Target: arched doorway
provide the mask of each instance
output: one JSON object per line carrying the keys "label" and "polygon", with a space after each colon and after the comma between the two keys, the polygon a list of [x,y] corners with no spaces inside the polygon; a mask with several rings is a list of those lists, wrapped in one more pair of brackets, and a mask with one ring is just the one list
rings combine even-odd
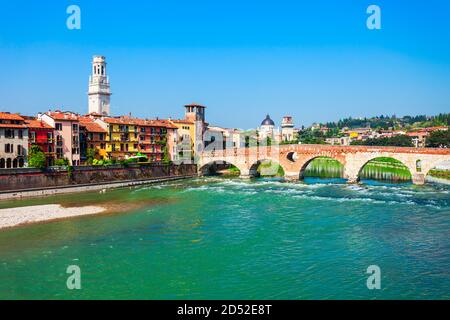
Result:
{"label": "arched doorway", "polygon": [[6,168],[11,168],[12,166],[12,160],[9,158],[7,158],[6,163]]}
{"label": "arched doorway", "polygon": [[1,158],[0,161],[0,168],[4,169],[6,166],[6,160],[3,158]]}
{"label": "arched doorway", "polygon": [[344,168],[343,164],[339,161],[331,157],[323,156],[319,156],[311,159],[306,162],[302,167],[299,174],[300,179],[310,178],[331,179],[343,179],[344,175]]}
{"label": "arched doorway", "polygon": [[400,161],[394,158],[390,157],[377,157],[365,163],[361,168],[358,175],[358,180],[377,180],[386,182],[397,183],[408,182],[412,181],[412,175],[408,167]]}
{"label": "arched doorway", "polygon": [[25,159],[21,158],[19,160],[19,167],[22,168],[24,167],[24,160]]}
{"label": "arched doorway", "polygon": [[18,166],[18,160],[16,157],[13,161],[13,165],[12,166],[13,168],[17,168]]}

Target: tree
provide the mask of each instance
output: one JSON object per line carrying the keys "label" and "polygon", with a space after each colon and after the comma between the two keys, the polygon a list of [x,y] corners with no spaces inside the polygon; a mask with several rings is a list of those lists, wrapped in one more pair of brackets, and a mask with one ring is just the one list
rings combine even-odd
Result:
{"label": "tree", "polygon": [[387,146],[408,147],[413,147],[412,139],[408,136],[404,135],[399,135],[397,136],[389,137],[377,138],[369,139],[362,141],[353,141],[352,140],[351,145],[375,146]]}
{"label": "tree", "polygon": [[62,158],[64,159],[58,159],[55,161],[55,165],[58,166],[68,166],[69,164],[69,160],[66,158]]}
{"label": "tree", "polygon": [[450,130],[445,130],[447,131],[433,131],[427,139],[426,147],[438,148],[450,148]]}
{"label": "tree", "polygon": [[97,153],[96,149],[90,148],[88,148],[86,152],[87,161],[87,164],[92,165]]}
{"label": "tree", "polygon": [[29,167],[40,168],[45,168],[46,166],[46,157],[44,153],[39,146],[35,145],[32,145],[28,156],[28,165]]}

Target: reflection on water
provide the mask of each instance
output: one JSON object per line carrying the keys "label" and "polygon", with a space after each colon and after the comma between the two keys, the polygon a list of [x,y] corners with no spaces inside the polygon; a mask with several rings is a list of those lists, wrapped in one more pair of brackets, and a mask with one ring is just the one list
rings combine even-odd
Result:
{"label": "reflection on water", "polygon": [[[114,202],[129,206],[128,213],[93,216],[9,230],[0,233],[0,298],[71,298],[216,299],[272,299],[395,298],[450,299],[449,284],[450,252],[449,241],[450,187],[439,185],[415,186],[411,184],[387,184],[368,181],[358,185],[347,185],[341,179],[319,180],[310,177],[303,182],[289,183],[274,179],[247,180],[214,178],[199,178],[142,187],[111,190],[105,193],[78,194],[16,202],[1,203],[0,207],[53,203],[80,204]],[[79,265],[82,271],[82,290],[75,292],[65,289],[66,267],[73,264]],[[366,268],[374,263],[382,269],[382,291],[369,291],[366,287]]]}

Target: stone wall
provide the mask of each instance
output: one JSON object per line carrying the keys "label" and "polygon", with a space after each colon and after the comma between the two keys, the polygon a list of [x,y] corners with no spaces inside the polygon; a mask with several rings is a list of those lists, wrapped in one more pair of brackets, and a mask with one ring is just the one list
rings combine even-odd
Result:
{"label": "stone wall", "polygon": [[4,169],[0,170],[0,191],[8,191],[57,187],[107,183],[112,182],[129,181],[159,178],[164,177],[189,176],[196,175],[197,171],[196,165],[183,164],[181,165],[130,165],[126,167],[119,165],[105,167],[89,166],[73,167],[73,171],[71,172],[64,168],[52,168],[43,170],[31,168],[13,169]]}

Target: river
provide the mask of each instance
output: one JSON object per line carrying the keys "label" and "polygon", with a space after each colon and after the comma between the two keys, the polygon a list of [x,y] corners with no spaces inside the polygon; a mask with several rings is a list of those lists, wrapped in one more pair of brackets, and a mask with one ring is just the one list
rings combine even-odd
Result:
{"label": "river", "polygon": [[[111,190],[104,193],[77,194],[1,203],[0,208],[55,203],[81,205],[102,202],[115,202],[131,208],[128,212],[85,217],[0,231],[0,299],[286,299],[450,299],[450,187],[441,185],[384,184],[370,181],[360,185],[348,185],[339,180],[320,180],[310,177],[303,182],[286,183],[273,179],[245,180],[209,177],[140,187]],[[71,264],[81,268],[81,290],[67,290],[67,269]],[[368,290],[366,270],[372,264],[381,268],[381,290]]]}

